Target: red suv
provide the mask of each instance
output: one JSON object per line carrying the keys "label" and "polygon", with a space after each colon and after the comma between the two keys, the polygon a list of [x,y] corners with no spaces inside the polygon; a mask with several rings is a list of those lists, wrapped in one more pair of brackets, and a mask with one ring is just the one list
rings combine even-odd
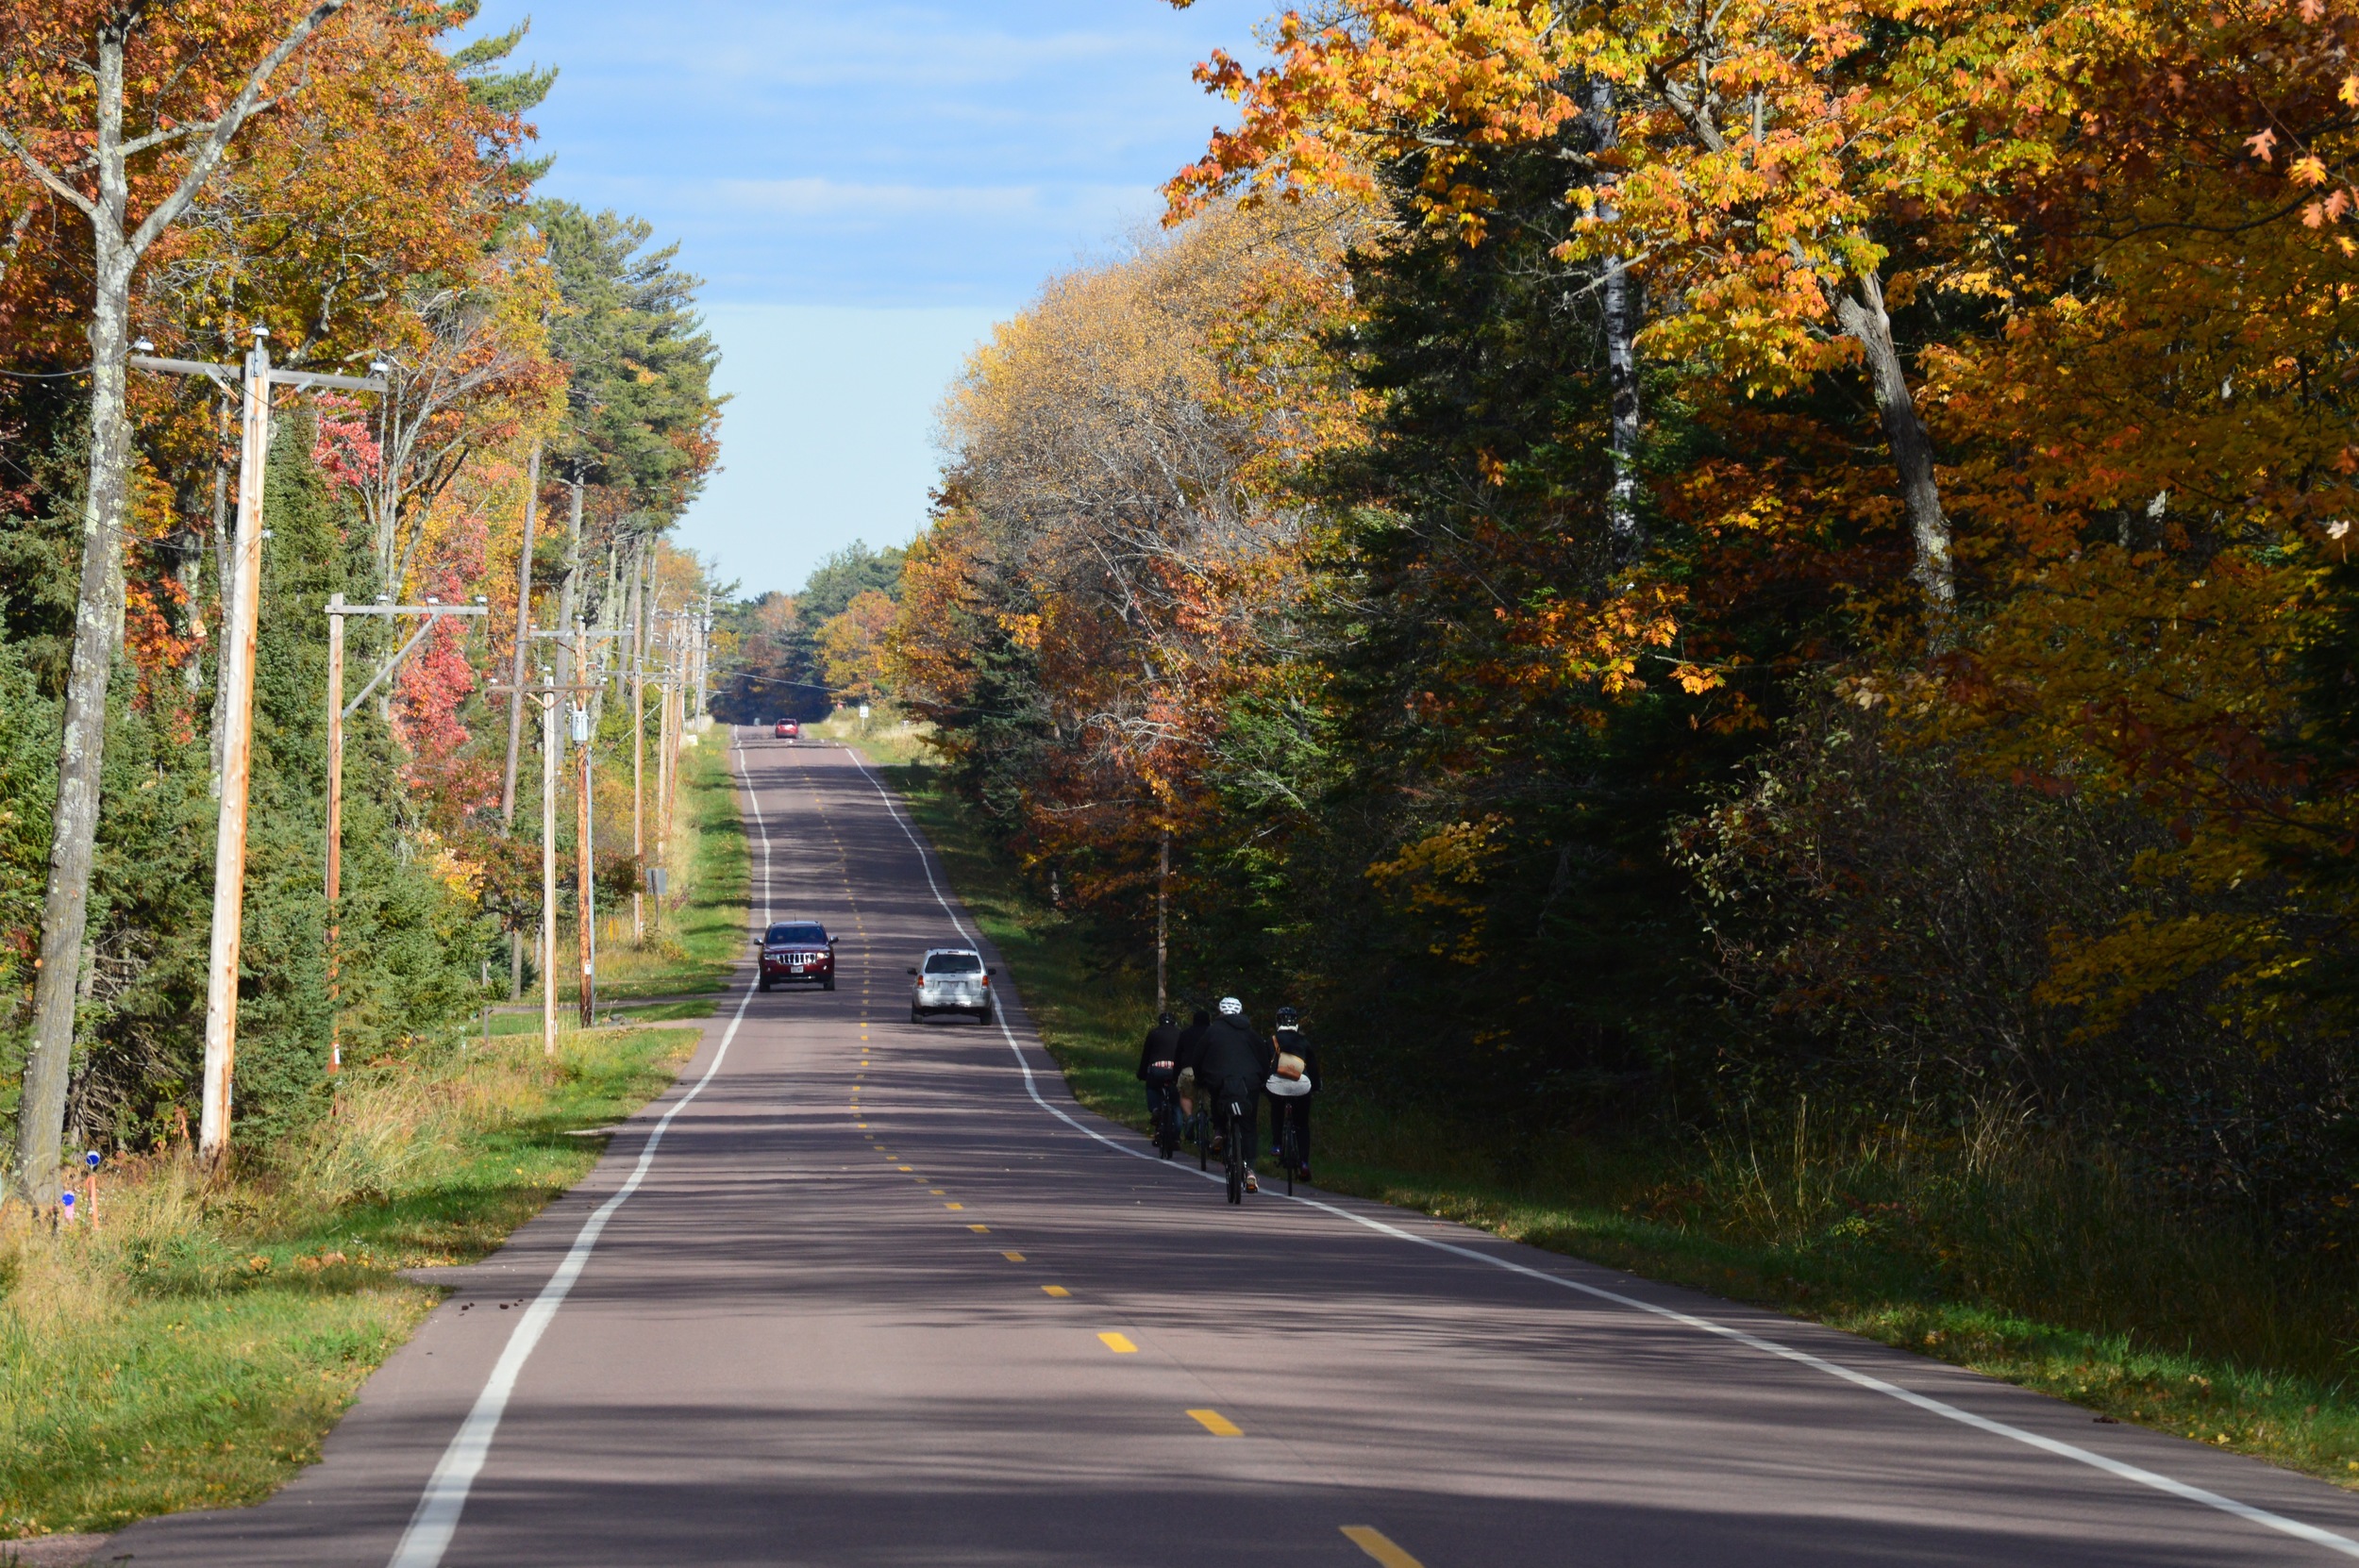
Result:
{"label": "red suv", "polygon": [[817,922],[776,923],[767,929],[761,945],[758,989],[767,993],[775,983],[819,983],[827,992],[835,990],[833,940]]}
{"label": "red suv", "polygon": [[774,733],[777,738],[793,741],[799,739],[799,725],[792,721],[780,720],[776,725]]}

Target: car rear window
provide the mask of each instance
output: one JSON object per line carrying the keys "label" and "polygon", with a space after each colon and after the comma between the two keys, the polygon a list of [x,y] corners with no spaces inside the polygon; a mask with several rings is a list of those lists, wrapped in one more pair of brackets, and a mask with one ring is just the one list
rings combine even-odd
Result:
{"label": "car rear window", "polygon": [[983,967],[980,958],[973,953],[936,953],[929,956],[924,966],[926,974],[963,974],[979,973]]}
{"label": "car rear window", "polygon": [[827,940],[823,926],[812,924],[779,924],[770,927],[765,938],[765,943],[771,945],[799,945],[825,946]]}

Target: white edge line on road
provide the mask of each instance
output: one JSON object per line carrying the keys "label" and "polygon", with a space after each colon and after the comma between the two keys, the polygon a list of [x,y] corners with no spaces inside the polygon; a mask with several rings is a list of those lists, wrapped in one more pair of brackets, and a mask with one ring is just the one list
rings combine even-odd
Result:
{"label": "white edge line on road", "polygon": [[[756,990],[750,980],[705,1074],[657,1121],[631,1172],[617,1191],[587,1219],[565,1257],[519,1322],[462,1426],[445,1447],[388,1568],[437,1568],[450,1543],[476,1478],[483,1466],[522,1369],[584,1268],[607,1222],[640,1186],[671,1123],[706,1088],[725,1059]],[[763,842],[765,921],[770,840],[749,778],[745,791]]]}
{"label": "white edge line on road", "polygon": [[[1806,1367],[1941,1417],[2282,1533],[2347,1557],[2359,1558],[2358,1541],[2209,1491],[2083,1447],[1983,1416],[1806,1352],[1713,1321],[1482,1252],[1414,1233],[1328,1203],[1297,1195],[1266,1193],[1315,1209],[1383,1235],[1487,1265],[1675,1323]],[[1001,1009],[995,1009],[999,1029],[1020,1066],[1027,1089],[1036,1105],[1117,1153],[1211,1180],[1226,1178],[1189,1171],[1103,1135],[1046,1100],[1040,1093],[1032,1070]],[[895,801],[856,751],[846,748],[917,852],[929,887],[961,935],[967,932],[934,876],[929,855]]]}

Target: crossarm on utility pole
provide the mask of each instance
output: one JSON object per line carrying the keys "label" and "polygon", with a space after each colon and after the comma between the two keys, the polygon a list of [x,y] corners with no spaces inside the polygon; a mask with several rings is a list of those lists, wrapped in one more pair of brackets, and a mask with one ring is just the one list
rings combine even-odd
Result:
{"label": "crossarm on utility pole", "polygon": [[397,607],[352,607],[337,606],[328,612],[339,616],[351,613],[422,613],[427,618],[395,654],[342,710],[342,717],[347,720],[383,682],[391,676],[443,615],[487,615],[489,610],[481,607],[403,606]]}

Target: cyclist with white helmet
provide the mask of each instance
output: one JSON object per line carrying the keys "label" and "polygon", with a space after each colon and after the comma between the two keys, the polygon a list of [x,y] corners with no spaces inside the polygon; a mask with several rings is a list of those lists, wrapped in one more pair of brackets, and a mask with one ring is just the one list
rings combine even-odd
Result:
{"label": "cyclist with white helmet", "polygon": [[1197,1070],[1198,1084],[1208,1089],[1215,1113],[1222,1114],[1234,1106],[1238,1125],[1222,1130],[1241,1140],[1247,1191],[1259,1190],[1252,1170],[1252,1157],[1258,1143],[1258,1103],[1263,1083],[1276,1066],[1276,1051],[1246,1018],[1241,1002],[1235,997],[1221,998],[1216,1016],[1203,1037]]}

